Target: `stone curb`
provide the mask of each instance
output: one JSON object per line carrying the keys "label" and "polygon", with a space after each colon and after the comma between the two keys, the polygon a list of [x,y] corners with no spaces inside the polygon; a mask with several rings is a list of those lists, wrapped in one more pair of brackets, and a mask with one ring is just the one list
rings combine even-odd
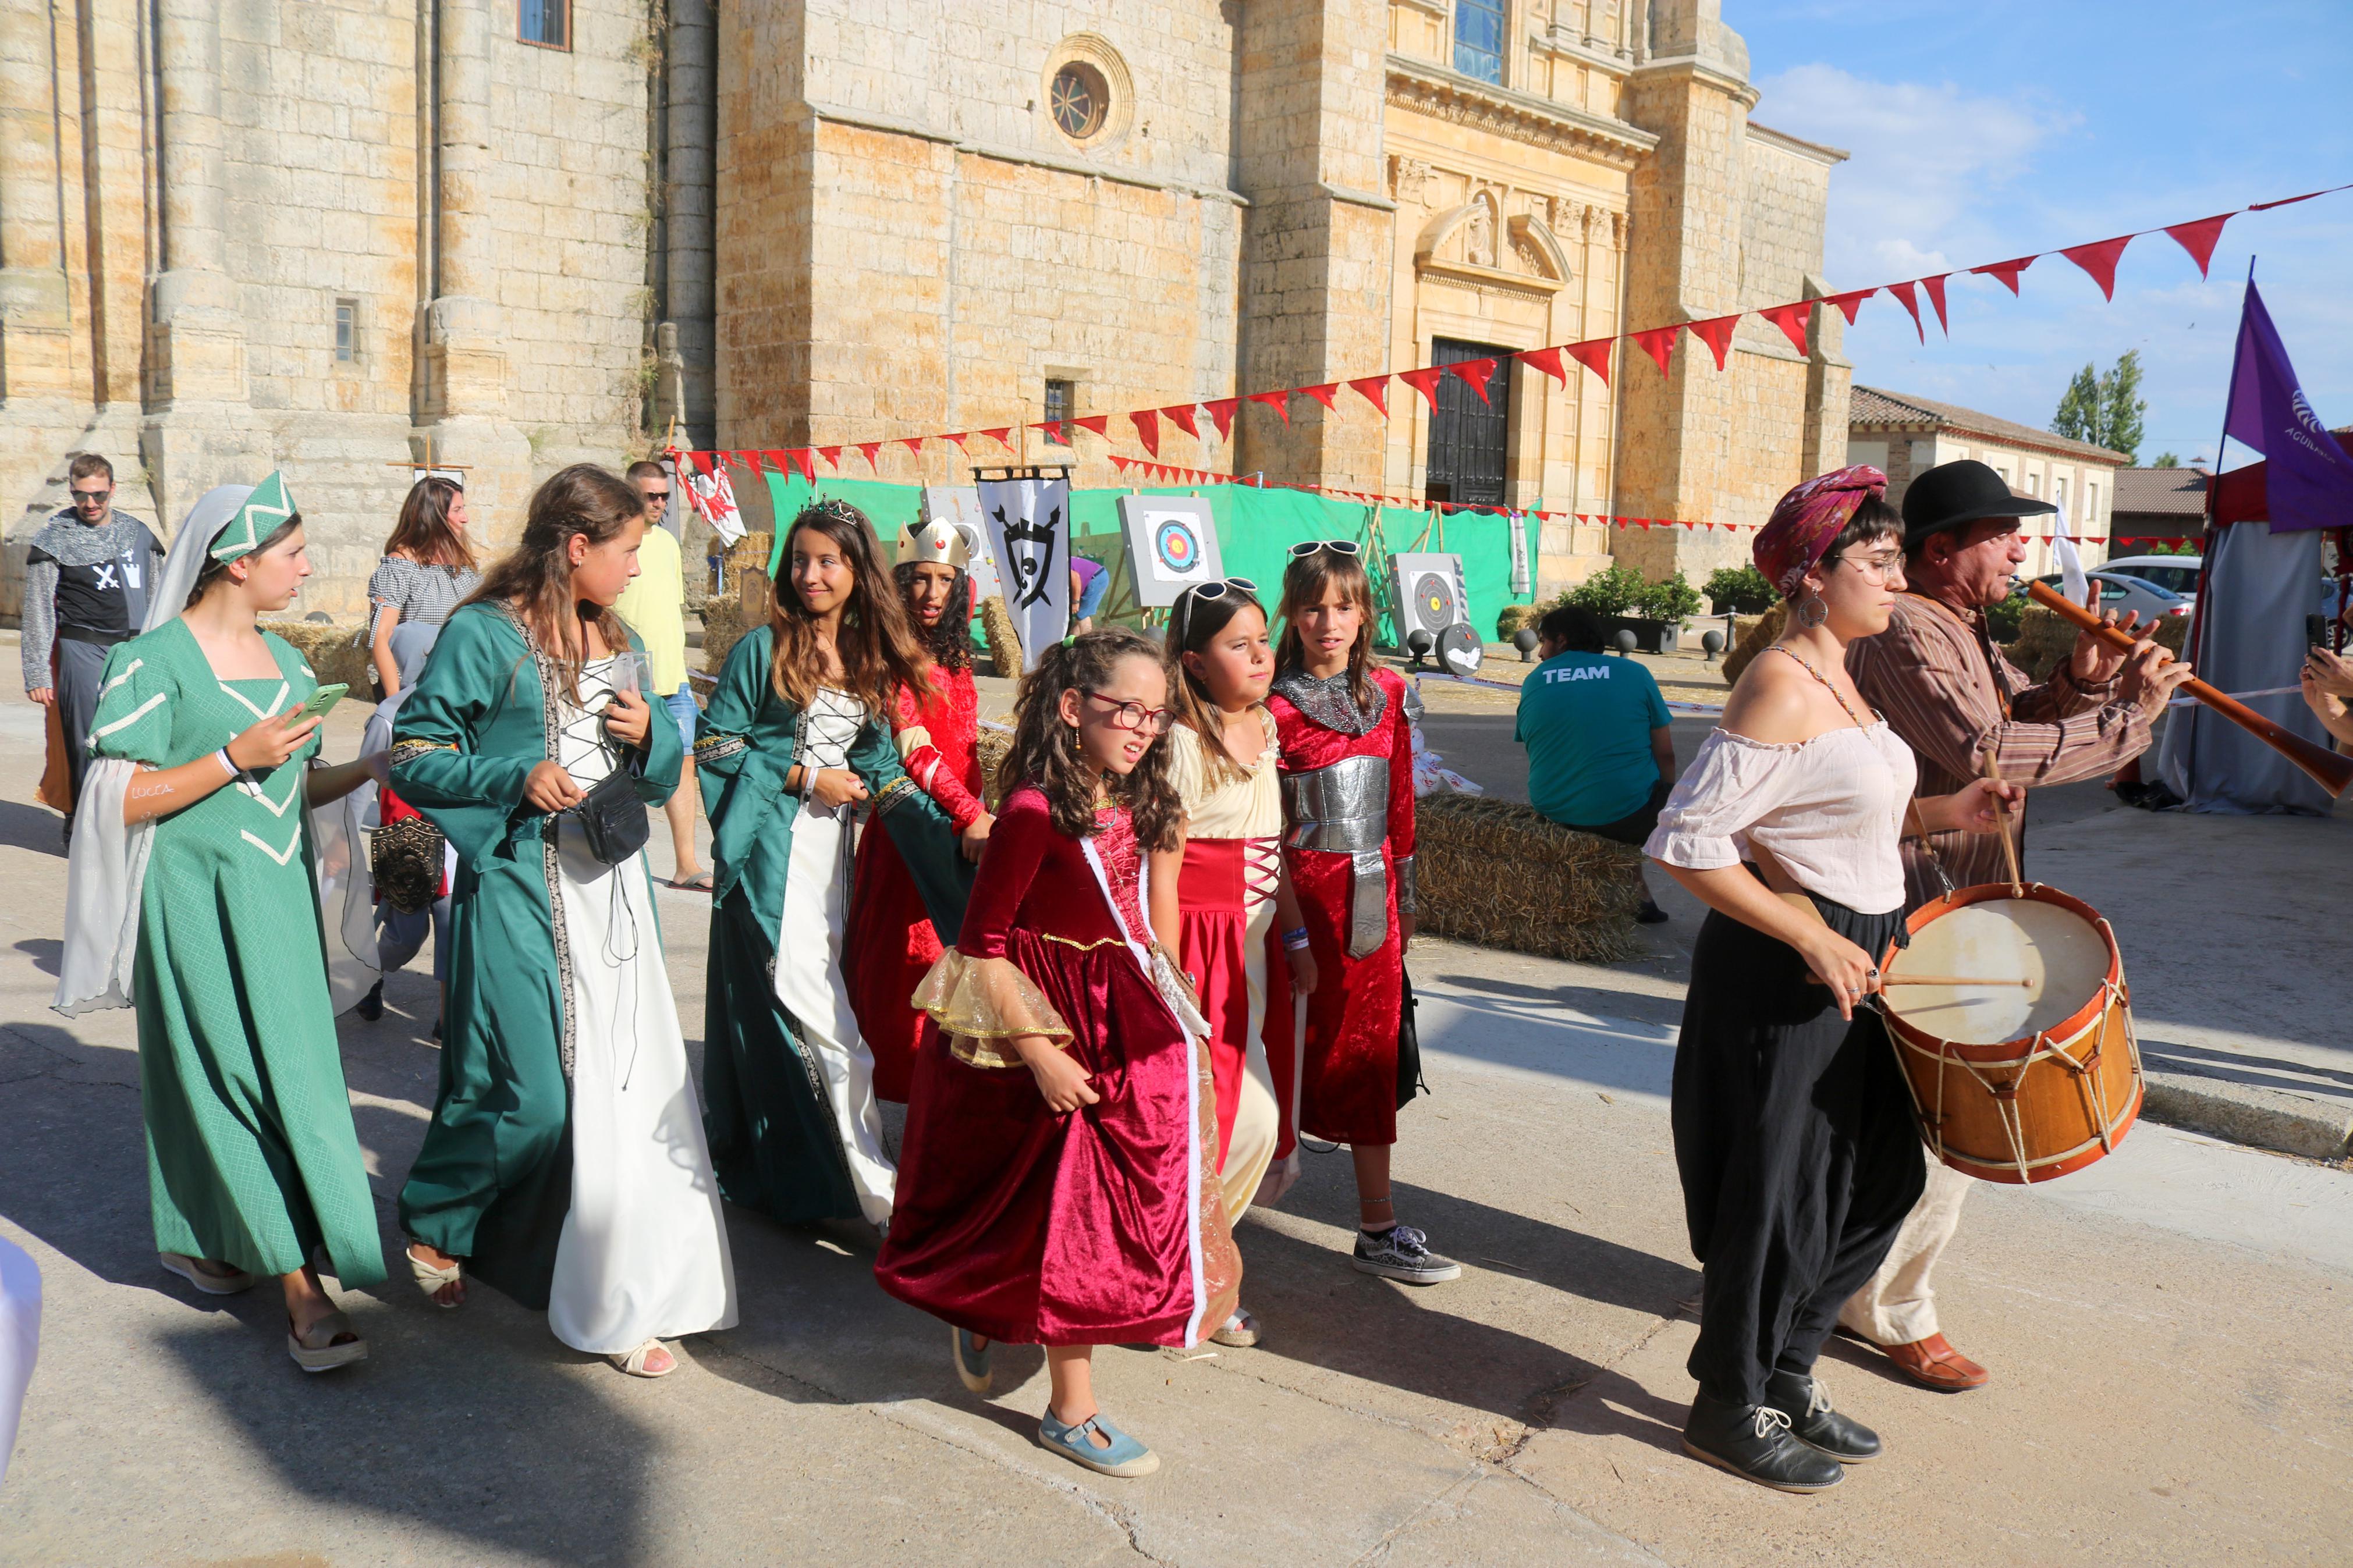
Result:
{"label": "stone curb", "polygon": [[2189,1074],[2151,1072],[2146,1078],[2144,1112],[2150,1120],[2249,1146],[2328,1163],[2342,1161],[2353,1153],[2353,1104]]}

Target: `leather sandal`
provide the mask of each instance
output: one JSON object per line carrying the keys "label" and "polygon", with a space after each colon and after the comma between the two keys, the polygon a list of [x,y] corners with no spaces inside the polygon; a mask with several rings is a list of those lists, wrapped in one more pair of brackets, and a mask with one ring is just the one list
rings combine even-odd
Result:
{"label": "leather sandal", "polygon": [[161,1265],[166,1271],[183,1279],[203,1293],[216,1296],[227,1296],[241,1293],[258,1284],[258,1277],[241,1269],[182,1254],[164,1252],[158,1255]]}
{"label": "leather sandal", "polygon": [[439,1293],[444,1288],[462,1283],[462,1259],[445,1267],[432,1264],[416,1255],[413,1240],[404,1250],[414,1281],[434,1305],[444,1310],[452,1310],[463,1304],[462,1299],[451,1300],[441,1300]]}
{"label": "leather sandal", "polygon": [[[663,1377],[676,1371],[680,1363],[674,1352],[670,1352],[658,1338],[650,1338],[625,1354],[612,1354],[608,1358],[617,1368],[629,1375],[649,1379]],[[647,1362],[655,1351],[662,1351],[671,1355],[670,1365],[658,1371],[649,1369]]]}
{"label": "leather sandal", "polygon": [[1990,1379],[1986,1368],[1958,1352],[1940,1332],[1920,1341],[1881,1347],[1890,1361],[1915,1383],[1939,1392],[1959,1392],[1984,1386]]}
{"label": "leather sandal", "polygon": [[288,1353],[306,1373],[319,1373],[368,1359],[368,1347],[345,1313],[336,1309],[315,1321],[309,1330],[298,1333],[290,1316],[287,1342]]}

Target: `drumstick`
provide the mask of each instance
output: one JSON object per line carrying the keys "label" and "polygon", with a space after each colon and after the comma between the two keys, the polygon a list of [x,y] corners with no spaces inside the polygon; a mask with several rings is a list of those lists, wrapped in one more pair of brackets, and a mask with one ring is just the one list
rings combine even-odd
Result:
{"label": "drumstick", "polygon": [[2034,982],[2026,978],[1995,978],[1901,974],[1883,976],[1882,985],[1934,985],[1957,987],[2005,986],[2031,987]]}
{"label": "drumstick", "polygon": [[[1998,828],[2005,856],[2012,898],[2022,897],[2022,885],[2017,847],[2010,837],[2008,809],[1998,798],[1994,803],[1999,823]],[[1997,784],[2002,783],[1999,767],[1997,742],[1989,736],[1983,742],[1984,776]]]}

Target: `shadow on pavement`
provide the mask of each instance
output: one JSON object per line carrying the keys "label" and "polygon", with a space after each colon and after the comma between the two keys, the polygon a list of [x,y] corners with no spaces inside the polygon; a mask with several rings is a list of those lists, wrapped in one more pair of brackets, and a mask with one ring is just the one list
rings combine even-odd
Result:
{"label": "shadow on pavement", "polygon": [[2144,1033],[2139,1042],[2145,1068],[2151,1071],[2171,1071],[2261,1088],[2353,1099],[2353,1073],[2316,1064],[2253,1055],[2243,1050],[2221,1050],[2150,1038]]}
{"label": "shadow on pavement", "polygon": [[25,954],[40,973],[54,977],[60,975],[63,942],[59,939],[35,938],[21,941],[15,944],[16,950]]}
{"label": "shadow on pavement", "polygon": [[45,807],[16,800],[0,800],[0,844],[62,859],[67,856],[62,831],[63,818]]}

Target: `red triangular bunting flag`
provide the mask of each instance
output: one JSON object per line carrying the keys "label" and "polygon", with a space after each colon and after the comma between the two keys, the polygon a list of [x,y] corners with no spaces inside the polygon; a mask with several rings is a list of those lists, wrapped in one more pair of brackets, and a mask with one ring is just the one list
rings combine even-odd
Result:
{"label": "red triangular bunting flag", "polygon": [[1011,439],[1012,426],[1008,426],[984,430],[979,433],[990,438],[1008,452],[1015,452],[1016,448]]}
{"label": "red triangular bunting flag", "polygon": [[1566,387],[1566,373],[1561,362],[1562,350],[1556,346],[1520,352],[1517,356],[1520,360],[1551,377]]}
{"label": "red triangular bunting flag", "polygon": [[1108,421],[1111,416],[1098,416],[1074,418],[1071,423],[1098,436],[1108,439]]}
{"label": "red triangular bunting flag", "polygon": [[1686,329],[1707,344],[1711,350],[1719,372],[1725,368],[1727,352],[1739,319],[1736,314],[1686,323]]}
{"label": "red triangular bunting flag", "polygon": [[1905,281],[1887,285],[1888,292],[1899,300],[1914,321],[1919,340],[1925,345],[1925,329],[1919,310],[1915,281]]}
{"label": "red triangular bunting flag", "polygon": [[1437,411],[1437,391],[1439,383],[1446,373],[1444,367],[1430,366],[1397,373],[1398,378],[1412,386],[1424,396],[1433,413]]}
{"label": "red triangular bunting flag", "polygon": [[1135,410],[1128,416],[1138,437],[1150,454],[1157,458],[1158,418],[1155,410]]}
{"label": "red triangular bunting flag", "polygon": [[1047,421],[1033,424],[1029,427],[1041,431],[1051,444],[1068,446],[1070,442],[1064,421]]}
{"label": "red triangular bunting flag", "polygon": [[1849,326],[1854,325],[1862,301],[1878,290],[1874,288],[1856,290],[1823,297],[1821,302],[1840,309]]}
{"label": "red triangular bunting flag", "polygon": [[1492,357],[1454,362],[1445,367],[1480,396],[1482,405],[1492,404],[1486,389],[1498,361]]}
{"label": "red triangular bunting flag", "polygon": [[2015,295],[2020,293],[2020,275],[2036,259],[2037,256],[2028,256],[2003,262],[1989,264],[1971,268],[1972,273],[1995,277]]}
{"label": "red triangular bunting flag", "polygon": [[969,433],[959,432],[944,434],[941,437],[954,444],[961,453],[968,454],[968,449],[965,445]]}
{"label": "red triangular bunting flag", "polygon": [[2227,213],[2202,219],[2167,226],[2164,231],[2178,241],[2198,265],[2202,278],[2208,275],[2208,268],[2221,233],[2229,216],[2236,215]]}
{"label": "red triangular bunting flag", "polygon": [[815,479],[813,457],[809,448],[792,449],[787,455],[804,480],[813,484]]}
{"label": "red triangular bunting flag", "polygon": [[1949,337],[1949,325],[1947,304],[1946,285],[1949,274],[1939,274],[1919,279],[1926,290],[1939,321],[1941,332]]}
{"label": "red triangular bunting flag", "polygon": [[879,455],[882,443],[877,442],[858,443],[858,448],[864,456],[870,466],[870,469],[879,473]]}
{"label": "red triangular bunting flag", "polygon": [[2060,253],[2086,272],[2100,287],[2105,299],[2113,300],[2116,269],[2121,255],[2133,236],[2126,235],[2085,245],[2063,248]]}
{"label": "red triangular bunting flag", "polygon": [[1388,413],[1386,406],[1386,391],[1388,376],[1385,374],[1353,379],[1346,384],[1366,399],[1386,417]]}
{"label": "red triangular bunting flag", "polygon": [[1810,315],[1810,302],[1800,301],[1761,309],[1757,314],[1780,329],[1791,342],[1800,356],[1809,355],[1806,324]]}
{"label": "red triangular bunting flag", "polygon": [[1605,385],[1609,383],[1610,356],[1615,339],[1601,338],[1567,345],[1567,353],[1602,380]]}
{"label": "red triangular bunting flag", "polygon": [[841,446],[829,446],[816,448],[817,455],[825,461],[828,467],[838,472],[839,468],[839,461],[843,449]]}
{"label": "red triangular bunting flag", "polygon": [[1338,389],[1337,382],[1297,388],[1297,392],[1312,398],[1332,411],[1336,412],[1335,399]]}
{"label": "red triangular bunting flag", "polygon": [[1235,397],[1208,401],[1205,405],[1209,413],[1221,441],[1229,441],[1231,428],[1240,400]]}
{"label": "red triangular bunting flag", "polygon": [[1161,408],[1159,412],[1172,420],[1188,436],[1198,440],[1199,437],[1195,405],[1187,404]]}
{"label": "red triangular bunting flag", "polygon": [[723,454],[726,461],[740,468],[748,469],[755,478],[759,472],[756,452],[751,450],[728,451]]}
{"label": "red triangular bunting flag", "polygon": [[2318,195],[2330,194],[2334,191],[2348,188],[2345,186],[2338,186],[2269,202],[2252,205],[2248,211],[2263,211],[2312,199]]}
{"label": "red triangular bunting flag", "polygon": [[1630,340],[1652,359],[1662,375],[1668,374],[1669,361],[1677,328],[1665,327],[1630,334]]}
{"label": "red triangular bunting flag", "polygon": [[1290,394],[1286,391],[1278,391],[1248,395],[1248,400],[1272,407],[1281,416],[1284,424],[1288,425],[1287,399]]}

